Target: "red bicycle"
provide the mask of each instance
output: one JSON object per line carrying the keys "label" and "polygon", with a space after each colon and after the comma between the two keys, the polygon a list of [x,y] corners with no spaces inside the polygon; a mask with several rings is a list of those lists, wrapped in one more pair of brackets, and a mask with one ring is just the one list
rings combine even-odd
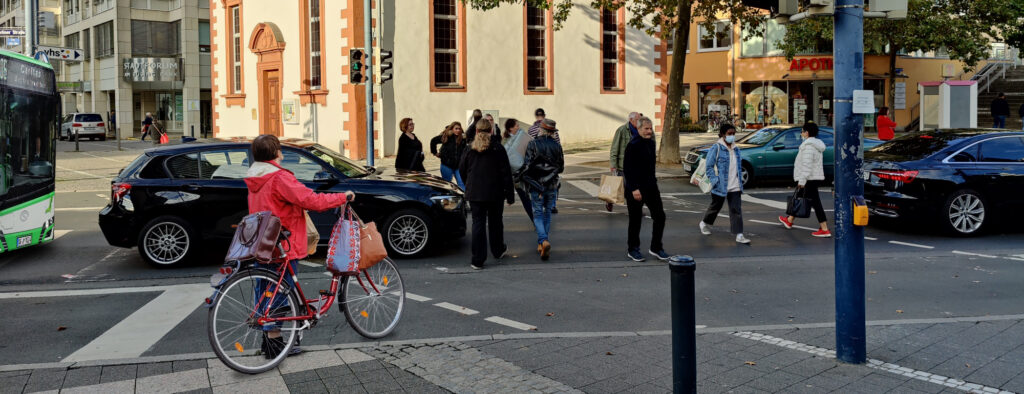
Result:
{"label": "red bicycle", "polygon": [[[352,273],[332,271],[330,290],[320,290],[319,298],[307,299],[290,264],[279,261],[275,270],[249,262],[233,262],[225,265],[210,280],[216,290],[213,296],[206,300],[209,308],[208,336],[215,353],[227,366],[242,373],[255,374],[274,368],[288,356],[301,332],[315,326],[328,312],[336,299],[347,320],[354,330],[366,338],[377,339],[390,334],[397,325],[404,307],[405,291],[398,269],[388,257],[368,269]],[[287,237],[283,234],[278,241],[279,251],[282,242]]]}

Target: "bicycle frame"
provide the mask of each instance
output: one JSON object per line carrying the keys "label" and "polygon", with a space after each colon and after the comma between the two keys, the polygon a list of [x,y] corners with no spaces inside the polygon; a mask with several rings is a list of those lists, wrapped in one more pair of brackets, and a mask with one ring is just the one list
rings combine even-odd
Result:
{"label": "bicycle frame", "polygon": [[[354,273],[335,273],[332,277],[329,294],[315,299],[306,299],[296,274],[291,265],[285,262],[280,262],[281,267],[277,270],[279,279],[273,291],[265,290],[255,305],[261,305],[264,300],[268,299],[273,300],[278,294],[287,275],[291,275],[294,285],[305,308],[305,314],[297,316],[276,318],[268,316],[273,302],[268,303],[263,312],[264,316],[257,319],[256,323],[260,325],[290,321],[305,321],[313,319],[318,319],[332,307],[337,297],[342,278],[346,279],[351,276],[355,276],[363,290],[370,293],[359,274],[361,272],[375,293],[380,293],[369,274],[364,270]],[[312,303],[319,303],[323,301],[318,309],[313,309]],[[253,314],[258,311],[254,309]]]}

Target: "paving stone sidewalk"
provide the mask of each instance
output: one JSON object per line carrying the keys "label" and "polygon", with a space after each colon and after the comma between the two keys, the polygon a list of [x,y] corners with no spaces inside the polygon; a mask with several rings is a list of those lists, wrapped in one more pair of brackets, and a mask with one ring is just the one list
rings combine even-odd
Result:
{"label": "paving stone sidewalk", "polygon": [[[227,369],[219,360],[203,356],[175,361],[124,363],[96,363],[48,368],[0,367],[0,393],[178,393],[250,393],[254,392],[289,393],[617,393],[621,392],[652,393],[672,392],[671,336],[666,332],[636,333],[626,332],[495,336],[501,339],[386,342],[353,349],[331,349],[323,346],[286,360],[279,368],[260,375],[243,375]],[[848,365],[835,360],[833,328],[737,329],[705,329],[697,337],[698,391],[702,393],[948,393],[956,392],[999,393],[1024,392],[1024,320],[995,320],[987,321],[950,321],[868,326],[868,364]]]}

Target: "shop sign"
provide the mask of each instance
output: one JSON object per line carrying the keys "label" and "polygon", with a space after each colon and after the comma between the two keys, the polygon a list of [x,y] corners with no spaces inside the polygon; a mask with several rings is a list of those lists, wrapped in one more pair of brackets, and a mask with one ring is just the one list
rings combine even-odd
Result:
{"label": "shop sign", "polygon": [[146,82],[169,81],[179,81],[183,80],[181,70],[181,59],[175,58],[159,58],[148,57],[144,58],[127,58],[122,61],[122,73],[123,79],[127,82]]}
{"label": "shop sign", "polygon": [[814,71],[828,71],[833,70],[833,58],[802,58],[800,59],[795,59],[791,62],[790,71],[803,71],[807,70]]}
{"label": "shop sign", "polygon": [[82,81],[57,81],[57,90],[62,93],[69,92],[83,92],[84,90]]}

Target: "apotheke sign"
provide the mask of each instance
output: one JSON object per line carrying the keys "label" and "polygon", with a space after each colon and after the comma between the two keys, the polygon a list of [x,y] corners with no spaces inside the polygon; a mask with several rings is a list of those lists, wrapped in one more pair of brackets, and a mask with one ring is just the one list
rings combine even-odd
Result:
{"label": "apotheke sign", "polygon": [[802,58],[800,59],[795,59],[791,62],[790,71],[803,71],[807,70],[814,71],[828,71],[833,70],[833,58]]}
{"label": "apotheke sign", "polygon": [[122,61],[122,76],[125,81],[132,82],[183,81],[181,71],[181,59],[175,58],[127,58]]}

